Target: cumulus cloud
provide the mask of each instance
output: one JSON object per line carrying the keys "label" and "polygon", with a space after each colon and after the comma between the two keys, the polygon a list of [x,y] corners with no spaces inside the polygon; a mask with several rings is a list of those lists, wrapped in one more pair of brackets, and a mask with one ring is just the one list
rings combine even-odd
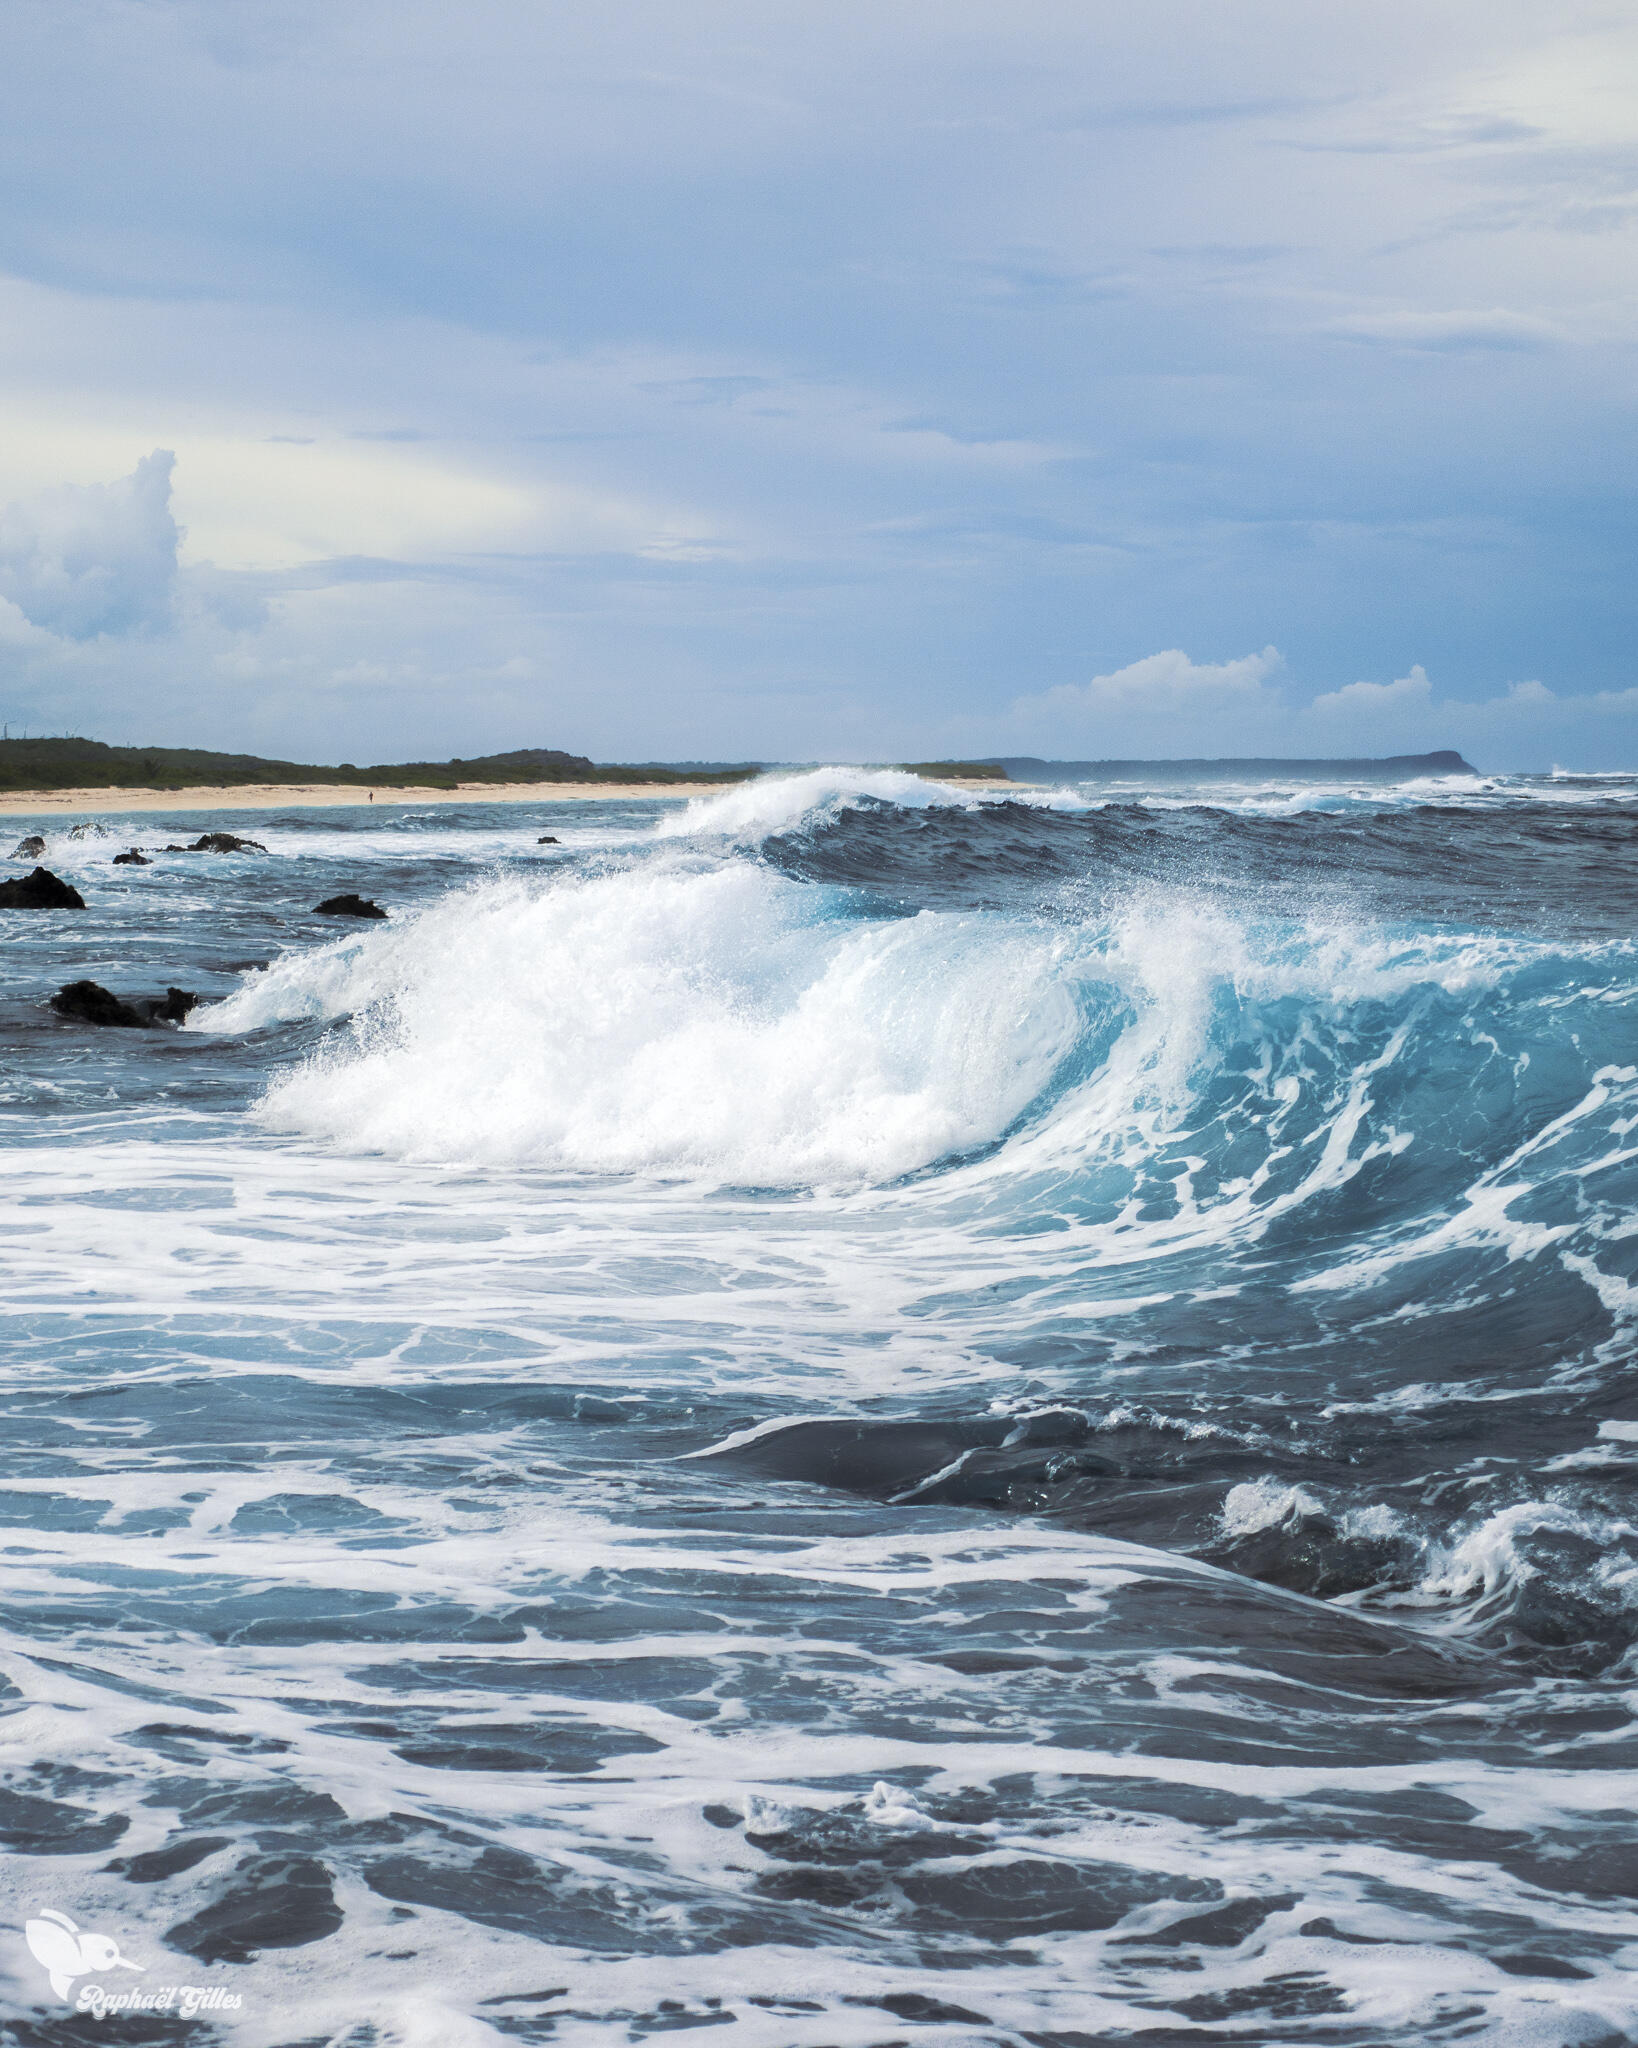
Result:
{"label": "cumulus cloud", "polygon": [[1214,727],[1225,718],[1259,717],[1277,697],[1268,680],[1284,666],[1278,646],[1241,656],[1236,662],[1193,662],[1180,647],[1170,647],[1085,682],[1066,682],[1037,696],[1019,696],[1013,715],[1028,725],[1062,724],[1066,736],[1114,727],[1123,733],[1157,725],[1177,734],[1177,719],[1205,719]]}
{"label": "cumulus cloud", "polygon": [[1421,664],[1413,664],[1406,675],[1383,685],[1363,680],[1314,697],[1310,710],[1321,716],[1352,713],[1378,717],[1385,712],[1400,712],[1412,705],[1419,707],[1431,702],[1432,688],[1430,680]]}
{"label": "cumulus cloud", "polygon": [[1458,745],[1469,758],[1482,766],[1511,769],[1545,769],[1552,766],[1638,769],[1638,688],[1569,694],[1555,692],[1538,680],[1514,682],[1497,695],[1474,701],[1447,698],[1434,707],[1439,728],[1451,737],[1438,743]]}
{"label": "cumulus cloud", "polygon": [[1421,726],[1423,714],[1433,706],[1432,685],[1422,665],[1414,663],[1407,674],[1384,684],[1361,680],[1315,697],[1307,709],[1308,718],[1338,733],[1358,732],[1363,735],[1374,735],[1391,727]]}
{"label": "cumulus cloud", "polygon": [[169,505],[174,455],[161,449],[140,460],[130,475],[108,484],[62,485],[0,511],[0,595],[28,624],[65,639],[80,641],[162,627],[171,620],[176,580],[179,533]]}
{"label": "cumulus cloud", "polygon": [[31,623],[20,607],[8,598],[0,597],[0,647],[14,651],[46,648],[55,644],[53,636]]}
{"label": "cumulus cloud", "polygon": [[1015,700],[1005,724],[1007,748],[1070,760],[1127,760],[1273,752],[1287,705],[1275,679],[1285,667],[1279,647],[1269,647],[1222,662],[1196,662],[1180,647],[1167,647],[1121,668]]}
{"label": "cumulus cloud", "polygon": [[1376,754],[1456,747],[1478,766],[1493,769],[1537,769],[1599,761],[1613,766],[1638,764],[1638,688],[1561,694],[1537,679],[1514,681],[1495,692],[1474,697],[1438,694],[1425,669],[1419,664],[1387,684],[1362,681],[1317,696],[1296,716],[1291,730],[1304,736],[1301,751],[1317,754]]}
{"label": "cumulus cloud", "polygon": [[1298,702],[1277,649],[1215,663],[1197,663],[1179,649],[1164,650],[1105,674],[1015,702],[1005,726],[982,734],[982,744],[996,751],[1032,751],[1053,758],[1159,758],[1259,754],[1311,757],[1375,756],[1456,747],[1479,767],[1497,770],[1579,766],[1592,762],[1638,765],[1638,687],[1563,695],[1534,678],[1471,697],[1439,693],[1422,663],[1386,683],[1362,679]]}
{"label": "cumulus cloud", "polygon": [[1455,746],[1478,765],[1495,768],[1546,768],[1569,757],[1573,764],[1599,758],[1613,765],[1638,760],[1638,688],[1561,695],[1537,679],[1516,681],[1491,694],[1471,698],[1435,693],[1433,681],[1419,663],[1388,684],[1360,681],[1317,696],[1298,716],[1298,727],[1312,738],[1311,752],[1385,753]]}

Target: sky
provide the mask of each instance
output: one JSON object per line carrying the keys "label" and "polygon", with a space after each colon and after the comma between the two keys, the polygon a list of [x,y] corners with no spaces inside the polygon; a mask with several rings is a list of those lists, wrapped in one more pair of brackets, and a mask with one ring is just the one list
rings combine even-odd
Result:
{"label": "sky", "polygon": [[363,762],[555,745],[604,760],[1391,753],[1454,745],[1485,769],[1638,767],[1638,11],[1544,0],[873,0],[608,0],[594,9],[537,0],[5,0],[0,33],[0,715],[12,729]]}

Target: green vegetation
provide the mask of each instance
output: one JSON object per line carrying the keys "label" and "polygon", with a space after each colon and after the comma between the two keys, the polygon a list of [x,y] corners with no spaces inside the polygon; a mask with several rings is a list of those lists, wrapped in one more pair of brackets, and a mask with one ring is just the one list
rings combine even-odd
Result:
{"label": "green vegetation", "polygon": [[744,780],[761,772],[756,765],[694,770],[608,765],[553,749],[525,749],[468,760],[329,766],[190,748],[119,747],[81,738],[0,739],[0,791],[133,787],[159,789],[293,783],[452,790],[464,783],[607,782],[662,785]]}
{"label": "green vegetation", "polygon": [[999,763],[945,760],[894,765],[902,770],[932,779],[949,780],[1009,780],[1006,770]]}

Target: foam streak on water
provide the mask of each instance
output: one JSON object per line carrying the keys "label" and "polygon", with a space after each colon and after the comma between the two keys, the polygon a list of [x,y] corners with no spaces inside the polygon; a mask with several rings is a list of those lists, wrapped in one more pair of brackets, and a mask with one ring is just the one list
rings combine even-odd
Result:
{"label": "foam streak on water", "polygon": [[[10,913],[0,1020],[0,1410],[0,1840],[0,2003],[27,2048],[81,2038],[18,1929],[49,1907],[148,1965],[85,1982],[211,1984],[240,2005],[142,2020],[147,2042],[620,2043],[706,2028],[749,2048],[1105,2041],[1621,2043],[1637,2036],[1637,1598],[1638,786],[1628,779],[955,793],[900,774],[822,770],[676,806],[413,807],[261,817],[265,853],[110,858],[201,826],[43,827],[85,913]],[[99,1031],[52,1017],[50,991],[86,974],[132,997],[186,985],[206,998],[183,1030]],[[344,889],[387,903],[388,923],[347,927],[308,907]]]}

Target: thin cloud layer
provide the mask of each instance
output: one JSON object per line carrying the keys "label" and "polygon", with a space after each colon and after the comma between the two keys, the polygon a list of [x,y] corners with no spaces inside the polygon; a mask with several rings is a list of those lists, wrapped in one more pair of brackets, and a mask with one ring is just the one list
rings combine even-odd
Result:
{"label": "thin cloud layer", "polygon": [[[1052,754],[1197,750],[1178,721],[1205,720],[1225,752],[1303,744],[1323,730],[1384,747],[1469,743],[1495,766],[1637,762],[1632,498],[1638,27],[1590,6],[1203,4],[1092,11],[1045,1],[785,11],[640,0],[576,14],[480,0],[456,14],[423,0],[22,4],[0,21],[0,503],[0,697],[11,720],[362,758],[393,733],[431,753],[541,741],[604,756],[904,757],[982,744]],[[149,457],[175,451],[168,505]]]}

